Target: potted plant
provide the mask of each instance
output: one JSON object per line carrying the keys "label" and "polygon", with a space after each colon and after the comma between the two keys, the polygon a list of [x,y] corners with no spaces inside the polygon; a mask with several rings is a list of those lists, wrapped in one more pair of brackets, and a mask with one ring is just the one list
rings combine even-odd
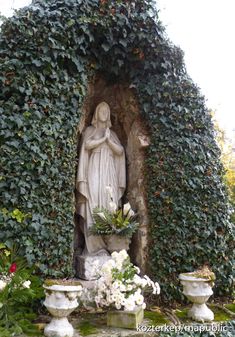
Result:
{"label": "potted plant", "polygon": [[194,320],[202,322],[207,321],[214,321],[214,315],[212,311],[206,306],[206,302],[213,293],[212,288],[214,284],[215,278],[215,274],[206,266],[193,272],[185,273],[180,274],[179,278],[183,287],[183,293],[193,304],[192,308],[188,312],[188,316]]}
{"label": "potted plant", "polygon": [[91,232],[96,235],[102,235],[108,251],[111,253],[115,251],[119,251],[123,249],[128,250],[131,238],[133,234],[137,229],[139,225],[136,219],[136,215],[132,209],[129,202],[124,204],[122,208],[118,209],[116,205],[111,200],[110,205],[110,209],[102,208],[95,208],[93,211],[93,215],[94,223],[91,229]]}
{"label": "potted plant", "polygon": [[143,278],[139,276],[140,270],[130,262],[130,258],[125,250],[121,251],[112,253],[111,257],[102,267],[99,273],[99,278],[96,282],[95,291],[95,302],[98,307],[106,307],[110,309],[107,314],[107,326],[130,328],[135,329],[139,323],[140,324],[143,319],[143,310],[145,309],[146,305],[144,301],[143,290],[150,287],[154,295],[160,293],[160,288],[157,282],[155,284],[146,274]]}
{"label": "potted plant", "polygon": [[43,286],[45,290],[46,298],[44,304],[49,312],[53,317],[51,321],[45,328],[44,332],[45,336],[50,337],[55,337],[53,336],[62,337],[71,337],[74,335],[74,331],[73,327],[69,322],[67,318],[68,315],[77,308],[78,304],[77,298],[81,295],[82,287],[78,281],[72,280],[67,280],[63,279],[61,280],[46,280]]}

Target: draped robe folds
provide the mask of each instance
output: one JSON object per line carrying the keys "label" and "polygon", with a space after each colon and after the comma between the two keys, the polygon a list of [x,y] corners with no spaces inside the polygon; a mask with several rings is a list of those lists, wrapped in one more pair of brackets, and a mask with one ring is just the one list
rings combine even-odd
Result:
{"label": "draped robe folds", "polygon": [[[90,150],[86,150],[86,142],[94,136],[96,129],[93,125],[86,128],[86,129],[82,137],[78,168],[77,183],[79,195],[78,196],[78,212],[84,221],[84,226],[80,229],[83,231],[85,239],[85,248],[82,255],[95,255],[105,249],[107,249],[101,235],[92,235],[89,230],[93,223],[92,212],[95,207],[103,207],[109,210],[110,197],[106,190],[106,186],[111,186],[113,191],[113,201],[118,205],[126,187],[126,177],[125,158],[124,149],[121,155],[118,155],[108,146],[107,141]],[[113,142],[122,147],[118,138],[114,132],[110,129],[110,137]]]}

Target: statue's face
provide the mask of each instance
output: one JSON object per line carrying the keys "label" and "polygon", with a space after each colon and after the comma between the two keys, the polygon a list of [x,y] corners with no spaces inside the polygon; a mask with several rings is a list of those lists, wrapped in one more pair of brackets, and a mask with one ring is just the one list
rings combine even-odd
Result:
{"label": "statue's face", "polygon": [[98,111],[98,119],[103,122],[106,122],[108,120],[109,112],[109,108],[106,106],[101,106],[99,110]]}

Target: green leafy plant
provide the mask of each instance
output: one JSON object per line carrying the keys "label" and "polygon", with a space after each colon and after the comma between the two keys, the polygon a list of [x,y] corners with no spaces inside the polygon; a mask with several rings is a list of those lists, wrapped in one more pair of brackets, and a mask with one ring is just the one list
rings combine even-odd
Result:
{"label": "green leafy plant", "polygon": [[120,209],[116,209],[112,211],[104,208],[95,208],[93,211],[93,217],[95,221],[91,228],[91,232],[98,235],[107,235],[116,234],[122,236],[129,237],[131,238],[134,233],[138,228],[139,224],[136,220],[136,214],[132,210],[129,203],[127,203]]}
{"label": "green leafy plant", "polygon": [[38,277],[32,275],[32,270],[28,268],[25,258],[19,256],[17,247],[14,244],[11,248],[1,242],[0,247],[0,336],[8,337],[9,336],[17,336],[23,333],[35,336],[41,334],[32,322],[37,316],[33,309],[33,305],[36,299],[40,299],[43,295],[41,289],[41,285]]}

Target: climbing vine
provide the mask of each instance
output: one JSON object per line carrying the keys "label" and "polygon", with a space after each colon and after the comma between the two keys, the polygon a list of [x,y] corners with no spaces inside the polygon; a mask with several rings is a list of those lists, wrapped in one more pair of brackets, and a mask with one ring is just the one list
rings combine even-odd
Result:
{"label": "climbing vine", "polygon": [[147,191],[150,220],[150,235],[149,266],[152,274],[161,284],[163,297],[180,299],[176,277],[183,271],[189,271],[205,263],[211,266],[217,277],[217,295],[230,294],[233,286],[234,242],[234,229],[229,220],[229,208],[226,191],[222,182],[223,169],[219,161],[219,151],[214,139],[211,119],[199,90],[189,77],[185,69],[182,52],[167,40],[153,2],[149,0],[126,1],[96,0],[35,0],[31,5],[20,10],[11,18],[6,20],[1,27],[0,43],[1,47],[0,98],[1,128],[0,132],[1,154],[0,186],[1,190],[1,228],[0,241],[13,240],[23,244],[28,261],[37,265],[43,274],[57,276],[71,275],[74,207],[73,194],[76,165],[76,132],[89,82],[97,75],[103,76],[109,81],[129,84],[137,97],[141,113],[149,128],[151,144],[146,153],[146,172],[145,183]]}

